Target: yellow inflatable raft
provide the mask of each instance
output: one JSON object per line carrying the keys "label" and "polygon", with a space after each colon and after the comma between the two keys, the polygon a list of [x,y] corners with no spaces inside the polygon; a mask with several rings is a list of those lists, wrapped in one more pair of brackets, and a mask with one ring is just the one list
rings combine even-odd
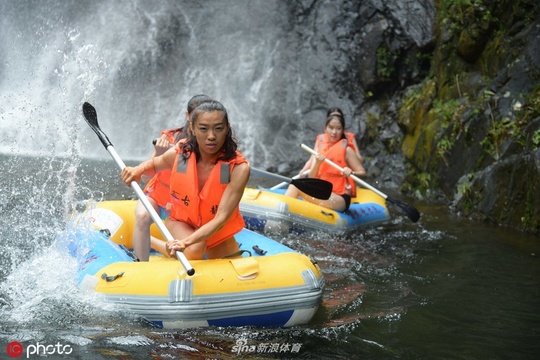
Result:
{"label": "yellow inflatable raft", "polygon": [[309,202],[284,195],[285,189],[262,189],[246,188],[240,203],[240,210],[246,222],[246,227],[252,230],[260,232],[271,232],[275,231],[284,232],[325,231],[341,234],[366,226],[388,221],[390,217],[384,198],[370,190],[358,187],[356,197],[352,198],[350,208],[344,212],[335,211]]}
{"label": "yellow inflatable raft", "polygon": [[[189,277],[179,261],[153,253],[149,262],[138,262],[130,251],[133,225],[135,201],[122,200],[102,202],[73,218],[69,229],[61,235],[67,243],[71,254],[78,260],[77,280],[80,285],[102,294],[106,300],[117,304],[127,311],[135,313],[157,326],[165,328],[183,328],[205,326],[289,326],[307,324],[319,307],[324,286],[324,279],[318,266],[313,260],[275,241],[246,229],[235,235],[241,249],[246,251],[242,258],[190,261],[196,273]],[[160,237],[157,229],[152,229],[153,236]]]}

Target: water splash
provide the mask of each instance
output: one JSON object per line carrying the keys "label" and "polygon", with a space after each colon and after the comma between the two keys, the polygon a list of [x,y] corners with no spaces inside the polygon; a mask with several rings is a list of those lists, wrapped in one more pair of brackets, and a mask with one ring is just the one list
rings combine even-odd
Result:
{"label": "water splash", "polygon": [[20,263],[6,278],[0,285],[0,293],[7,304],[0,309],[0,315],[4,321],[3,325],[10,327],[31,326],[35,329],[57,327],[62,328],[72,324],[84,323],[89,316],[102,316],[106,313],[114,314],[114,308],[102,301],[98,295],[92,292],[81,291],[75,284],[74,275],[76,271],[76,260],[66,257],[65,250],[59,252],[52,247],[48,249],[42,249],[39,253]]}

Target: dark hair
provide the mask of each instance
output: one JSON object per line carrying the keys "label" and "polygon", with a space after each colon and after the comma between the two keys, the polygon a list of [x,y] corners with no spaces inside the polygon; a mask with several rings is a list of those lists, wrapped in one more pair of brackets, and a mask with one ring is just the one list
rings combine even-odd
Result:
{"label": "dark hair", "polygon": [[[212,98],[204,94],[199,94],[194,96],[188,101],[186,109],[189,117],[194,109],[201,104],[208,101],[212,101]],[[185,137],[187,138],[190,132],[189,119],[186,119],[186,123],[184,127],[180,128],[180,132],[177,132],[175,136],[175,144],[181,139]]]}
{"label": "dark hair", "polygon": [[205,102],[213,100],[212,99],[212,98],[204,94],[199,94],[194,96],[188,101],[187,106],[187,111],[190,115],[196,107]]}
{"label": "dark hair", "polygon": [[328,126],[329,122],[335,119],[341,122],[342,128],[343,129],[341,139],[346,138],[345,133],[345,121],[343,117],[339,115],[335,114],[328,116],[325,123],[325,128]]}
{"label": "dark hair", "polygon": [[331,107],[333,108],[329,108],[327,112],[327,117],[331,115],[336,115],[340,116],[345,120],[344,114],[343,114],[342,110],[338,107]]}
{"label": "dark hair", "polygon": [[[210,100],[202,103],[193,110],[191,114],[191,121],[193,126],[195,125],[200,115],[204,113],[213,112],[218,112],[222,113],[227,126],[227,132],[224,144],[221,150],[222,154],[216,161],[222,160],[227,161],[236,157],[237,143],[233,136],[227,112],[224,106],[219,102],[215,100]],[[190,130],[187,134],[187,140],[182,146],[184,162],[186,161],[192,151],[195,154],[198,161],[200,158],[200,150],[195,136],[194,136]]]}

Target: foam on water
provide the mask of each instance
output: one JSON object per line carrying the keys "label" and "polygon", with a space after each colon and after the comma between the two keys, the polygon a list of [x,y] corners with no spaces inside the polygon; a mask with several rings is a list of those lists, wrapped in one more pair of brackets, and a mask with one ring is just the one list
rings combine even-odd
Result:
{"label": "foam on water", "polygon": [[52,247],[41,249],[39,253],[20,263],[6,278],[0,285],[0,292],[8,304],[0,309],[3,320],[12,326],[53,327],[61,327],[80,322],[90,316],[102,316],[107,313],[114,314],[115,310],[111,305],[101,300],[99,295],[93,292],[84,292],[75,285],[76,260],[66,255],[66,251],[57,250]]}

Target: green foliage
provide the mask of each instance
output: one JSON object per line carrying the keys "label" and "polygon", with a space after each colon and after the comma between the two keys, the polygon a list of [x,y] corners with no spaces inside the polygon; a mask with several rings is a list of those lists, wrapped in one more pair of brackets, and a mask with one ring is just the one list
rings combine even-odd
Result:
{"label": "green foliage", "polygon": [[391,79],[391,77],[395,70],[394,68],[394,64],[398,56],[387,48],[383,47],[378,48],[376,53],[377,57],[377,75],[379,79],[383,81],[387,81]]}
{"label": "green foliage", "polygon": [[514,111],[521,116],[513,120],[507,117],[500,119],[494,117],[491,104],[492,101],[497,101],[496,94],[489,90],[484,90],[483,95],[483,100],[484,106],[488,107],[490,111],[491,119],[489,130],[487,135],[480,143],[486,153],[496,159],[499,159],[499,148],[505,140],[510,139],[523,146],[525,145],[525,133],[522,131],[527,121],[523,119],[522,106],[520,102],[516,100],[514,104]]}
{"label": "green foliage", "polygon": [[[537,18],[538,11],[532,17],[530,9],[538,7],[533,1],[501,2],[490,0],[437,0],[436,48],[433,52],[430,76],[417,85],[409,87],[403,97],[399,112],[399,121],[406,134],[402,148],[405,155],[411,162],[403,188],[413,193],[427,195],[449,174],[441,165],[450,161],[450,155],[460,156],[467,154],[476,158],[468,160],[465,171],[480,171],[493,162],[489,157],[500,159],[503,149],[510,155],[540,147],[540,129],[531,126],[540,116],[540,82],[531,92],[528,87],[523,93],[500,93],[498,88],[487,88],[498,74],[513,66],[515,61],[523,61],[523,38],[516,34]],[[477,204],[481,201],[482,183],[475,183],[476,173],[461,178],[455,186],[459,208],[470,214],[477,212]],[[526,212],[520,213],[522,225],[512,224],[536,232],[540,230],[535,188],[523,200]],[[396,64],[396,59],[386,47],[376,51],[379,62],[378,75],[382,77],[393,75],[392,71]],[[493,208],[494,214],[483,214],[497,221],[506,216],[499,208]],[[538,79],[540,72],[531,65],[531,78]],[[477,149],[479,139],[483,151],[470,151]],[[452,166],[450,171],[459,171],[459,166]],[[511,108],[506,111],[508,101],[512,101]],[[462,147],[464,151],[456,151],[457,146]],[[435,153],[430,158],[429,153],[434,149]],[[504,99],[504,106],[498,103]]]}
{"label": "green foliage", "polygon": [[488,135],[480,142],[481,145],[487,153],[497,159],[499,158],[498,150],[503,141],[508,138],[516,135],[520,135],[519,128],[516,122],[511,120],[507,118],[504,118],[498,121],[492,121],[490,127],[488,131]]}
{"label": "green foliage", "polygon": [[444,129],[448,128],[452,124],[459,122],[459,118],[461,114],[461,111],[459,111],[460,105],[460,99],[451,99],[446,101],[439,99],[435,99],[433,102],[433,106],[432,111],[438,118],[442,120],[442,124]]}
{"label": "green foliage", "polygon": [[464,210],[469,214],[474,208],[474,202],[472,198],[473,193],[471,188],[471,184],[470,182],[473,177],[474,179],[474,174],[468,174],[467,181],[462,182],[457,185],[457,191],[461,198],[461,202]]}
{"label": "green foliage", "polygon": [[535,148],[539,147],[540,143],[540,130],[537,130],[533,133],[532,142]]}
{"label": "green foliage", "polygon": [[421,83],[420,85],[408,87],[406,90],[405,96],[403,97],[402,102],[401,109],[408,111],[412,111],[419,101],[427,97],[426,94],[427,90],[430,86],[430,82],[426,80]]}
{"label": "green foliage", "polygon": [[540,230],[540,219],[534,216],[534,200],[537,195],[531,188],[528,189],[525,205],[525,213],[521,218],[522,224],[525,230],[534,233],[538,233]]}
{"label": "green foliage", "polygon": [[465,108],[466,102],[463,102],[459,99],[452,99],[444,101],[440,99],[434,99],[431,111],[441,122],[442,129],[445,130],[451,127],[451,131],[437,142],[436,149],[437,156],[447,163],[445,156],[449,153],[452,148],[457,136],[461,130],[462,126],[460,118]]}
{"label": "green foliage", "polygon": [[378,137],[379,129],[379,124],[381,121],[379,117],[375,114],[369,111],[367,112],[366,131],[369,139],[374,139]]}
{"label": "green foliage", "polygon": [[483,0],[449,0],[443,1],[444,5],[444,13],[445,17],[450,19],[459,27],[470,25],[478,25],[478,21],[483,24],[491,22],[494,18],[489,8],[486,7]]}
{"label": "green foliage", "polygon": [[415,179],[417,184],[416,189],[421,192],[419,193],[425,194],[430,190],[434,188],[433,179],[431,174],[429,173],[422,172],[415,175],[416,179]]}
{"label": "green foliage", "polygon": [[[525,124],[531,121],[531,120],[540,116],[540,82],[533,90],[529,95],[525,101],[525,103],[523,106],[523,110],[521,116],[522,116],[522,120]],[[535,145],[538,146],[538,142],[536,142]],[[533,141],[534,143],[534,138]]]}
{"label": "green foliage", "polygon": [[446,158],[445,160],[445,155],[448,154],[451,149],[453,145],[453,142],[447,137],[443,137],[437,144],[437,155],[447,163]]}
{"label": "green foliage", "polygon": [[425,172],[421,172],[417,169],[409,168],[405,181],[401,189],[404,192],[413,192],[417,194],[423,196],[436,189],[438,185],[432,174]]}

